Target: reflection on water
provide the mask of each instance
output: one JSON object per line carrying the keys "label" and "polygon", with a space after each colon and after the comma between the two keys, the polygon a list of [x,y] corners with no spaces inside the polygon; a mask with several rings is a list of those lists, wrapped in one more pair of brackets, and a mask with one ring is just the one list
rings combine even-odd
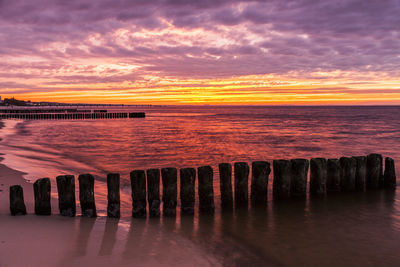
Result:
{"label": "reflection on water", "polygon": [[94,255],[107,262],[116,259],[122,265],[141,264],[141,266],[157,266],[165,264],[174,264],[174,266],[274,266],[336,266],[340,265],[353,266],[386,266],[397,265],[400,261],[398,250],[399,235],[399,222],[395,212],[398,207],[398,197],[394,192],[384,191],[351,194],[338,194],[327,198],[293,202],[285,201],[270,203],[267,209],[253,209],[234,212],[222,212],[218,209],[214,216],[206,215],[187,216],[173,218],[145,219],[123,218],[119,220],[103,218],[94,219],[75,218],[81,222],[76,225],[77,229],[72,251],[66,257],[71,256],[72,262],[84,262]]}
{"label": "reflection on water", "polygon": [[174,167],[199,166],[211,163],[214,167],[221,162],[268,160],[283,158],[307,158],[319,156],[330,157],[361,155],[378,152],[396,159],[400,154],[394,145],[400,137],[400,122],[397,117],[400,107],[215,107],[179,107],[143,108],[147,115],[146,119],[114,120],[33,121],[19,122],[13,132],[6,136],[1,143],[2,149],[6,151],[9,158],[7,163],[24,167],[31,175],[40,176],[46,171],[51,176],[63,172],[92,172],[104,180],[104,173],[118,171],[125,177],[133,169],[144,169],[176,166]]}
{"label": "reflection on water", "polygon": [[118,219],[111,218],[107,218],[106,221],[105,225],[105,229],[103,237],[101,244],[101,247],[99,251],[99,256],[112,255],[113,250],[116,240],[117,242],[116,236],[118,228]]}
{"label": "reflection on water", "polygon": [[95,222],[95,220],[91,220],[83,218],[81,218],[78,228],[78,232],[76,246],[72,247],[76,250],[75,251],[73,256],[76,257],[85,256],[87,253],[87,249],[90,235],[94,226]]}

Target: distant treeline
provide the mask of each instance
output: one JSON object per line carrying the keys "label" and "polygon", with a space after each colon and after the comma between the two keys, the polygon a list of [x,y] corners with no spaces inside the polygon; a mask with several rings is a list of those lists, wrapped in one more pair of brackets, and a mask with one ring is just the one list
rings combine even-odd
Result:
{"label": "distant treeline", "polygon": [[0,105],[5,106],[13,105],[14,106],[28,106],[30,102],[31,101],[18,100],[14,98],[5,98],[1,104],[0,102]]}

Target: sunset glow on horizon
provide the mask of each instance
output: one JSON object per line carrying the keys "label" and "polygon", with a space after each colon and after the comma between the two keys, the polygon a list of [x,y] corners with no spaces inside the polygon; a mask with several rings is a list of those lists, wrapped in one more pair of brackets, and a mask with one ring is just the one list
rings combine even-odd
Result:
{"label": "sunset glow on horizon", "polygon": [[297,105],[400,105],[400,14],[400,4],[396,1],[313,1],[309,0],[287,1],[180,1],[176,0],[152,1],[78,1],[58,2],[43,0],[32,2],[23,0],[0,2],[0,96],[35,101],[46,101],[72,103],[146,104]]}

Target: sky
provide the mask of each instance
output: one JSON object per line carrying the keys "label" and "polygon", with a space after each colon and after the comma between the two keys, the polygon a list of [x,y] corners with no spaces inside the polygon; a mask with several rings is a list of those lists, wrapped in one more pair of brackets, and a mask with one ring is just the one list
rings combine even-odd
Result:
{"label": "sky", "polygon": [[267,105],[284,104],[295,105],[400,104],[400,0],[270,0],[266,1],[184,0],[0,0],[0,96],[35,101],[50,101],[80,103],[169,104],[242,104]]}

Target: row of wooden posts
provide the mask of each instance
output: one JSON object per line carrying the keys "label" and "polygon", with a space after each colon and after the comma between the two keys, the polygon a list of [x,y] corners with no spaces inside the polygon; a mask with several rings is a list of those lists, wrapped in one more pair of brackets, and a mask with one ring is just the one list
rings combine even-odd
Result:
{"label": "row of wooden posts", "polygon": [[[310,167],[310,178],[309,191],[311,196],[323,196],[330,193],[345,191],[355,191],[374,190],[382,188],[395,190],[396,186],[396,178],[394,160],[390,158],[385,158],[385,169],[383,173],[383,157],[379,154],[371,154],[367,156],[355,157],[344,157],[337,159],[314,158],[310,161],[306,159],[278,160],[273,161],[273,199],[306,198],[308,171]],[[147,203],[150,217],[160,217],[160,175],[162,182],[163,216],[175,216],[177,204],[177,184],[178,170],[174,168],[164,168],[160,169],[135,170],[130,173],[132,196],[132,217],[147,217]],[[232,165],[228,163],[219,163],[221,203],[222,210],[248,206],[249,197],[248,190],[249,165],[244,162],[236,162],[234,166],[234,192],[232,188]],[[271,171],[270,163],[263,161],[252,162],[251,192],[250,196],[252,205],[267,205],[268,179]],[[197,168],[199,212],[214,213],[213,169],[208,165]],[[75,184],[75,179],[73,175],[64,175],[56,177],[60,215],[72,217],[76,215]],[[194,214],[195,204],[195,190],[196,170],[192,168],[183,168],[179,170],[180,176],[180,190],[181,210],[182,214]],[[97,217],[94,193],[94,177],[89,174],[79,175],[79,197],[82,216],[89,217]],[[50,197],[51,187],[49,178],[41,178],[34,183],[35,215],[51,215]],[[116,173],[107,174],[108,201],[107,212],[108,217],[120,217],[120,175]],[[10,186],[10,209],[12,215],[26,215],[26,208],[24,202],[22,187],[18,185]]]}
{"label": "row of wooden posts", "polygon": [[81,113],[77,113],[14,113],[0,114],[0,119],[15,119],[38,120],[71,120],[94,119],[108,119],[129,118],[145,118],[145,112],[136,112],[132,113],[120,112],[116,113],[108,112]]}

